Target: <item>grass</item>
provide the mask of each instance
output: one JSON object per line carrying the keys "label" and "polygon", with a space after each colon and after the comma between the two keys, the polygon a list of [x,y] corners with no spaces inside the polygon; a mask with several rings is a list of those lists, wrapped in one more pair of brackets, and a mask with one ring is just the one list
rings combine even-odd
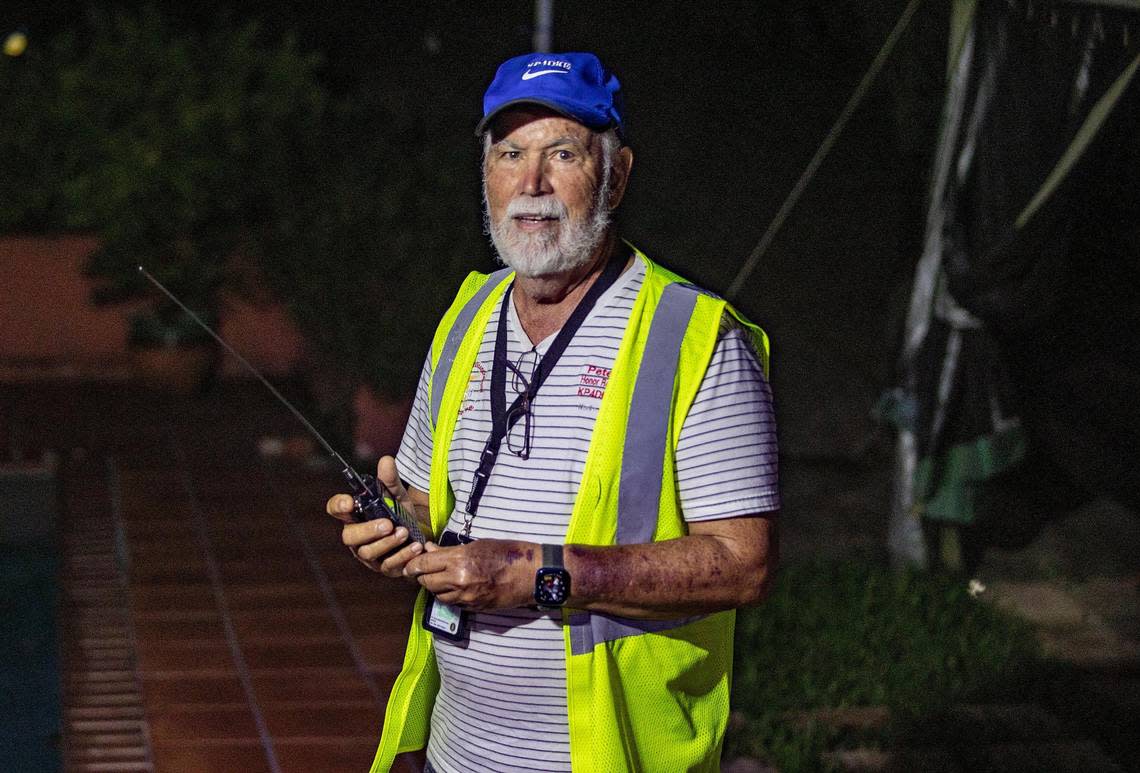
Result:
{"label": "grass", "polygon": [[[738,614],[732,708],[738,713],[726,741],[726,758],[743,753],[766,760],[785,773],[825,769],[820,752],[852,745],[888,747],[893,739],[957,702],[995,700],[1019,694],[1042,668],[1038,647],[1029,626],[970,596],[962,579],[915,571],[895,572],[884,566],[865,562],[818,562],[784,568],[772,597],[764,605]],[[792,720],[821,708],[887,707],[891,719],[886,725],[846,731],[827,724]]]}

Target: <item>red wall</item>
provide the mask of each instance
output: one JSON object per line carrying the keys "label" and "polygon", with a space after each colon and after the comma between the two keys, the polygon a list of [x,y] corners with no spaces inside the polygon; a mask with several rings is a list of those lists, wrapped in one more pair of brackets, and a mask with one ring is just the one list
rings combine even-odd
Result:
{"label": "red wall", "polygon": [[[124,378],[130,376],[125,346],[126,320],[131,307],[95,308],[89,301],[91,284],[82,274],[83,259],[98,243],[88,236],[26,237],[0,237],[0,379],[68,378]],[[238,300],[228,300],[220,331],[232,346],[257,367],[270,374],[283,374],[303,358],[303,341],[279,305],[258,309]],[[222,375],[244,374],[239,364],[227,356]]]}

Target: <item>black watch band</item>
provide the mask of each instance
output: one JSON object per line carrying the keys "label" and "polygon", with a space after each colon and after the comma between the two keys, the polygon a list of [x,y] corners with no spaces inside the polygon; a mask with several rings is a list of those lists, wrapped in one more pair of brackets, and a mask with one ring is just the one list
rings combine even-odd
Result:
{"label": "black watch band", "polygon": [[542,544],[542,566],[545,568],[555,568],[564,569],[563,554],[563,546],[560,544]]}
{"label": "black watch band", "polygon": [[557,608],[564,605],[570,594],[570,576],[563,563],[563,546],[559,544],[542,544],[542,562],[541,567],[536,573],[534,597],[536,604],[542,608]]}

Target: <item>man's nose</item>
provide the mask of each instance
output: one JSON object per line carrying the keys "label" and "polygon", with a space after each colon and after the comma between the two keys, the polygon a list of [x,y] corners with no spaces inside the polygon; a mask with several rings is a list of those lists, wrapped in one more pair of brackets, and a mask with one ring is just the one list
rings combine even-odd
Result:
{"label": "man's nose", "polygon": [[520,192],[525,195],[534,196],[548,195],[553,192],[550,182],[545,159],[538,157],[529,160],[523,170],[523,176],[520,187]]}

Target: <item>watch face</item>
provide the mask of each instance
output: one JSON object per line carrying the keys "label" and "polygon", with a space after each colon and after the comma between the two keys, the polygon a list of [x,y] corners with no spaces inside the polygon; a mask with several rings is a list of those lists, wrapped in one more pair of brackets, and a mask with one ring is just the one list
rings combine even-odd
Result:
{"label": "watch face", "polygon": [[560,606],[565,602],[569,595],[570,576],[565,569],[551,568],[543,568],[536,573],[535,602],[541,606]]}

